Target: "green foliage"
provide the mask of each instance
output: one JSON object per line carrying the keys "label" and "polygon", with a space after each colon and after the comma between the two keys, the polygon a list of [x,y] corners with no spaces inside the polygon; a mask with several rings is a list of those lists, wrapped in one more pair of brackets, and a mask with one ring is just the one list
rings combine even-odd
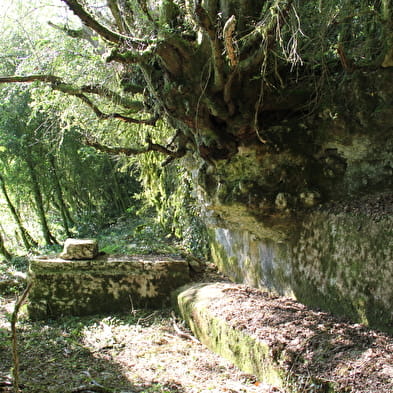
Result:
{"label": "green foliage", "polygon": [[144,211],[143,215],[124,215],[104,229],[98,234],[98,238],[101,252],[112,254],[180,254],[181,250],[181,245],[176,245],[173,238],[167,235],[160,225],[155,222],[155,216]]}
{"label": "green foliage", "polygon": [[1,91],[0,110],[0,169],[8,190],[20,214],[28,220],[33,231],[38,228],[30,223],[37,221],[36,211],[37,205],[33,197],[37,186],[42,195],[46,217],[49,221],[51,229],[62,239],[72,233],[92,236],[98,228],[117,215],[122,214],[129,205],[131,195],[139,190],[138,182],[131,172],[119,172],[114,162],[108,156],[82,144],[80,133],[74,128],[65,133],[62,132],[62,123],[55,111],[32,111],[30,106],[31,100],[30,91],[23,87]]}

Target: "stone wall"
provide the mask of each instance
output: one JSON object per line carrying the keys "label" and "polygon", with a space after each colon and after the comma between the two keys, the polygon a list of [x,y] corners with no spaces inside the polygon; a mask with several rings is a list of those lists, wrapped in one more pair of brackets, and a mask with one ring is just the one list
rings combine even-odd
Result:
{"label": "stone wall", "polygon": [[320,308],[382,330],[393,332],[393,215],[389,212],[375,213],[375,206],[363,200],[359,202],[358,208],[351,206],[345,208],[317,210],[304,217],[292,236],[280,242],[260,237],[247,231],[217,227],[210,229],[213,258],[218,267],[236,282],[242,282],[254,287],[266,288],[279,294],[293,297],[305,304]]}
{"label": "stone wall", "polygon": [[180,258],[155,255],[104,255],[94,259],[78,260],[67,260],[56,257],[37,257],[30,260],[29,277],[33,284],[29,295],[28,310],[29,316],[33,319],[43,319],[60,317],[66,315],[85,315],[101,313],[127,312],[140,307],[160,308],[169,304],[171,291],[190,281],[188,262]]}

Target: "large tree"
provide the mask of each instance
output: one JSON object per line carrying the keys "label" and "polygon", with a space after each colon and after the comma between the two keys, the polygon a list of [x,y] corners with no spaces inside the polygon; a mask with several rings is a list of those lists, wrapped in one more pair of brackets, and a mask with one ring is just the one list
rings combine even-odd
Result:
{"label": "large tree", "polygon": [[[196,180],[221,216],[230,219],[230,213],[223,205],[237,203],[243,206],[236,214],[243,215],[251,213],[259,218],[288,216],[289,210],[311,207],[320,201],[345,195],[360,188],[347,181],[337,192],[332,190],[348,173],[348,157],[329,142],[336,137],[329,134],[329,129],[352,128],[357,132],[371,126],[361,115],[389,100],[376,93],[385,79],[391,77],[392,55],[392,5],[390,0],[330,1],[268,0],[261,1],[241,0],[61,0],[80,19],[81,25],[51,24],[60,32],[94,46],[98,54],[107,53],[106,62],[115,78],[87,83],[70,68],[62,76],[46,72],[1,77],[0,82],[44,82],[53,89],[78,98],[92,110],[98,118],[109,121],[118,120],[130,126],[145,125],[145,143],[139,147],[114,147],[88,137],[86,142],[98,149],[117,154],[138,154],[150,151],[157,151],[167,156],[166,163],[187,155],[197,160],[190,167],[199,171]],[[154,127],[162,117],[176,131],[166,145]],[[354,114],[347,102],[358,102],[362,107]],[[384,127],[383,139],[392,129]],[[367,87],[368,79],[375,82],[373,87]]]}

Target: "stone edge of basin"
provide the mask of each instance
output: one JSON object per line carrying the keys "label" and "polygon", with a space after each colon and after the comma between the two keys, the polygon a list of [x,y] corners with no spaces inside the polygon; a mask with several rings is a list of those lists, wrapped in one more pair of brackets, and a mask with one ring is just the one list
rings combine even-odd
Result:
{"label": "stone edge of basin", "polygon": [[[177,312],[189,326],[195,336],[209,349],[225,358],[237,366],[243,371],[256,376],[259,380],[288,392],[299,391],[296,390],[302,376],[296,376],[289,370],[282,366],[282,362],[285,357],[285,348],[271,348],[268,343],[243,329],[231,326],[226,317],[225,311],[220,313],[212,311],[212,304],[225,302],[226,291],[231,288],[245,288],[241,284],[223,283],[191,283],[179,288],[172,293],[172,302]],[[334,381],[327,379],[322,379],[318,376],[310,374],[308,378],[310,384],[321,386],[318,392],[338,393],[342,391]],[[260,323],[264,323],[262,316]],[[277,333],[281,330],[277,327]]]}
{"label": "stone edge of basin", "polygon": [[158,255],[114,255],[108,255],[104,254],[92,259],[85,259],[75,260],[64,259],[56,255],[38,256],[30,258],[29,263],[29,272],[35,272],[56,273],[61,273],[66,271],[82,269],[81,270],[91,269],[100,271],[104,271],[108,269],[115,269],[120,267],[124,270],[138,266],[147,268],[151,267],[156,269],[169,264],[173,266],[183,266],[189,270],[188,262],[184,259],[179,257],[175,257]]}
{"label": "stone edge of basin", "polygon": [[232,287],[237,284],[223,283],[191,283],[177,289],[172,295],[173,306],[190,328],[199,341],[214,352],[225,358],[245,372],[253,375],[257,377],[262,381],[278,387],[282,387],[284,377],[279,367],[273,363],[269,357],[269,347],[264,343],[257,340],[243,332],[232,327],[225,322],[225,315],[218,317],[209,311],[209,306],[219,300],[221,300],[225,297],[224,289]]}

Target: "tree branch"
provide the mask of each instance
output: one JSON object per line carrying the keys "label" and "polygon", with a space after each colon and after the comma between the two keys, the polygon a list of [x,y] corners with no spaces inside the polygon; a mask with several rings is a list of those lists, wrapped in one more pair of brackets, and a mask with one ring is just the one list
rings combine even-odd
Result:
{"label": "tree branch", "polygon": [[243,52],[249,48],[249,49],[256,45],[257,47],[253,53],[240,62],[238,67],[241,72],[245,72],[261,63],[266,58],[268,51],[272,50],[279,40],[278,33],[284,23],[293,3],[293,0],[288,0],[280,8],[279,3],[274,4],[270,9],[269,18],[256,26],[247,36],[243,37],[238,41],[244,41]]}
{"label": "tree branch", "polygon": [[145,41],[123,35],[113,31],[103,25],[96,20],[90,13],[86,11],[80,3],[76,0],[62,0],[81,20],[85,25],[93,30],[103,38],[108,41],[114,44],[128,44],[126,45],[132,47],[135,49],[140,47]]}
{"label": "tree branch", "polygon": [[88,93],[97,95],[106,98],[112,102],[116,104],[120,104],[125,108],[136,112],[140,111],[144,109],[143,103],[140,101],[136,101],[130,100],[111,90],[98,85],[86,85],[79,87],[75,87],[72,85],[64,83],[61,83],[56,86],[56,90],[60,90],[68,94],[72,94],[74,95],[82,93]]}
{"label": "tree branch", "polygon": [[146,148],[142,149],[127,148],[121,147],[111,147],[103,145],[97,142],[86,139],[85,144],[105,153],[112,155],[117,155],[122,154],[127,156],[131,156],[135,155],[144,154],[148,152],[153,151],[159,152],[168,156],[174,159],[183,157],[186,153],[186,149],[182,148],[175,151],[170,150],[166,147],[158,144],[153,143],[149,138],[147,141],[148,144]]}
{"label": "tree branch", "polygon": [[76,95],[86,93],[94,94],[106,98],[112,102],[122,105],[123,107],[137,112],[143,109],[143,103],[139,101],[134,101],[126,99],[119,94],[111,90],[98,85],[84,85],[79,87],[66,83],[59,77],[52,75],[30,75],[28,76],[12,76],[0,77],[0,83],[26,83],[38,81],[50,83],[54,90],[58,90],[71,95]]}
{"label": "tree branch", "polygon": [[150,22],[154,22],[154,20],[151,15],[148,8],[146,0],[137,0],[137,2],[139,6],[146,16]]}
{"label": "tree branch", "polygon": [[[52,89],[74,96],[80,99],[91,108],[99,119],[118,119],[128,123],[155,125],[157,118],[156,116],[144,120],[142,119],[137,119],[118,113],[103,113],[91,99],[87,97],[84,93],[90,93],[97,94],[109,99],[113,98],[111,95],[112,92],[93,85],[88,85],[80,87],[76,87],[67,83],[63,82],[61,78],[51,75],[31,75],[29,76],[14,76],[0,77],[0,83],[12,83],[33,82],[37,81],[50,83]],[[143,108],[143,104],[139,102],[135,101],[132,109],[139,111]],[[125,108],[131,109],[131,102],[130,100]],[[114,94],[118,96],[115,92]]]}
{"label": "tree branch", "polygon": [[223,51],[223,47],[220,43],[216,29],[205,9],[201,6],[201,0],[198,1],[195,7],[195,12],[199,26],[204,30],[209,38],[212,51],[212,55],[214,72],[214,84],[216,89],[220,90],[223,86],[224,64],[222,56]]}
{"label": "tree branch", "polygon": [[81,39],[85,40],[97,50],[101,55],[104,53],[104,49],[100,47],[98,40],[97,40],[92,37],[96,37],[92,31],[85,25],[81,26],[83,27],[79,29],[71,29],[66,26],[60,26],[55,24],[50,21],[49,20],[48,25],[60,31],[61,31],[70,37],[73,38]]}
{"label": "tree branch", "polygon": [[126,27],[124,23],[123,19],[121,15],[120,9],[119,9],[117,0],[107,0],[107,4],[109,8],[116,23],[117,28],[121,31],[124,32],[126,31]]}
{"label": "tree branch", "polygon": [[144,49],[145,50],[137,51],[126,50],[115,48],[111,51],[111,54],[107,57],[106,62],[116,61],[121,63],[128,64],[140,64],[146,62],[150,60],[154,54],[156,48],[156,44],[151,44]]}
{"label": "tree branch", "polygon": [[50,83],[60,83],[63,81],[59,77],[51,75],[29,75],[27,76],[8,76],[0,77],[0,84],[3,83],[16,83],[31,82],[38,81]]}
{"label": "tree branch", "polygon": [[223,35],[226,52],[228,58],[231,66],[235,67],[238,63],[239,62],[234,43],[233,37],[236,27],[236,18],[233,14],[227,21],[224,26],[223,31]]}
{"label": "tree branch", "polygon": [[11,316],[12,347],[13,367],[13,387],[15,393],[20,393],[19,378],[19,359],[18,348],[17,333],[17,329],[16,325],[18,320],[18,316],[20,309],[29,293],[33,283],[29,282],[26,288],[19,299],[18,298],[15,304],[14,310]]}
{"label": "tree branch", "polygon": [[[71,94],[80,99],[92,109],[98,118],[103,119],[118,119],[125,122],[130,123],[139,124],[154,125],[158,119],[156,115],[148,119],[142,120],[144,119],[138,119],[134,118],[118,113],[105,113],[100,110],[97,105],[94,104],[88,97],[83,94]],[[61,91],[63,90],[58,89]]]}

